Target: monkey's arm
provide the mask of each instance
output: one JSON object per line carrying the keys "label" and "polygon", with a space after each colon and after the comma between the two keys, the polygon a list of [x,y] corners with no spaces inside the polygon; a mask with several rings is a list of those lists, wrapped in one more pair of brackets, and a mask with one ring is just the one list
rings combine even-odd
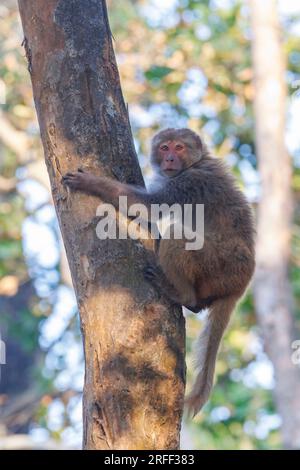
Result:
{"label": "monkey's arm", "polygon": [[127,196],[127,202],[128,206],[137,203],[142,203],[149,209],[152,202],[151,195],[147,193],[145,189],[136,187],[132,185],[127,185],[114,180],[107,177],[97,176],[87,172],[83,172],[82,170],[78,170],[78,172],[70,172],[63,176],[63,183],[72,189],[82,191],[89,194],[97,196],[104,201],[113,204],[117,209],[119,206],[119,196]]}

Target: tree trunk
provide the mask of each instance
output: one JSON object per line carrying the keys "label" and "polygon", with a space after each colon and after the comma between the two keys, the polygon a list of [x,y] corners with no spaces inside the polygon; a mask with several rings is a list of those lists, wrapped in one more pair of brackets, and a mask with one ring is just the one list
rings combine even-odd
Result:
{"label": "tree trunk", "polygon": [[291,180],[291,162],[285,146],[286,89],[284,76],[285,68],[276,0],[250,0],[252,16],[253,52],[255,87],[256,140],[262,191],[258,214],[257,265],[257,270],[254,285],[254,294],[257,316],[263,334],[266,351],[274,366],[275,378],[275,399],[278,411],[282,419],[282,431],[283,443],[286,448],[300,448],[300,369],[291,361],[293,334],[293,301],[288,276],[292,207]]}
{"label": "tree trunk", "polygon": [[96,235],[96,209],[100,202],[97,198],[68,190],[60,183],[63,174],[81,167],[100,175],[113,175],[122,181],[142,185],[143,181],[134,149],[126,107],[123,100],[104,0],[18,0],[25,37],[24,42],[47,165],[51,183],[53,197],[65,245],[79,308],[85,355],[85,380],[83,404],[84,435],[83,444],[85,449],[178,449],[179,435],[183,406],[185,375],[184,355],[185,343],[184,321],[180,309],[167,305],[144,279],[142,272],[152,249],[150,242],[127,240],[99,240]]}

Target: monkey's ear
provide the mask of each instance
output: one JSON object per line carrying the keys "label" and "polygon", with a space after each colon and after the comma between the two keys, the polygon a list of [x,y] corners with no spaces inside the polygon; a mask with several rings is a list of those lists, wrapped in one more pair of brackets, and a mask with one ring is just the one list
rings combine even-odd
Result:
{"label": "monkey's ear", "polygon": [[187,144],[188,142],[192,147],[196,148],[195,147],[202,152],[204,146],[201,138],[197,133],[189,129],[185,128],[180,130],[179,131],[183,138],[187,140]]}
{"label": "monkey's ear", "polygon": [[153,167],[159,167],[160,165],[160,161],[158,149],[160,142],[158,139],[154,140],[155,139],[152,139],[151,146],[150,160]]}
{"label": "monkey's ear", "polygon": [[195,134],[195,138],[196,144],[200,151],[202,152],[203,148],[204,148],[202,139],[200,137],[198,134]]}

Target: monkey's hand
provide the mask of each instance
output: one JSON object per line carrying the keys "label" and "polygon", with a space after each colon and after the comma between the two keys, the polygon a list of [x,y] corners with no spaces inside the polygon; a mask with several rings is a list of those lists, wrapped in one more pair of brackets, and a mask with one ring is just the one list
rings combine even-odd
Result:
{"label": "monkey's hand", "polygon": [[62,179],[63,184],[64,184],[71,188],[75,190],[85,191],[89,192],[93,189],[95,185],[99,185],[99,178],[90,173],[84,172],[80,169],[76,172],[69,172],[64,175]]}

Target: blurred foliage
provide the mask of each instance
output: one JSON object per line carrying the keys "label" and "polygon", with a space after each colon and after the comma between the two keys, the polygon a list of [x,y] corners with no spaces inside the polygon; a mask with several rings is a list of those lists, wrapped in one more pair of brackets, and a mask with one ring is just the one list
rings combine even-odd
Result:
{"label": "blurred foliage", "polygon": [[[149,170],[149,140],[157,129],[167,126],[187,126],[202,134],[217,156],[227,160],[256,207],[259,180],[256,171],[252,106],[253,94],[248,10],[244,2],[233,0],[229,2],[185,0],[161,2],[154,0],[107,0],[124,95],[128,103],[133,130],[141,165],[146,174]],[[72,439],[78,431],[78,424],[72,413],[77,404],[75,396],[63,394],[73,388],[72,370],[65,350],[71,350],[75,343],[81,347],[75,309],[53,342],[45,340],[43,330],[46,320],[54,318],[63,281],[57,260],[50,266],[43,266],[38,256],[31,256],[24,242],[24,227],[28,221],[45,227],[54,234],[55,242],[59,251],[58,234],[54,214],[46,220],[42,217],[45,206],[51,207],[50,198],[32,209],[27,201],[40,198],[21,189],[26,173],[26,165],[13,150],[0,140],[0,167],[3,178],[17,178],[17,184],[11,191],[0,193],[0,297],[6,301],[1,304],[1,333],[5,340],[17,341],[24,353],[36,352],[29,372],[29,383],[42,390],[37,410],[28,424],[28,430],[45,429],[54,439]],[[272,378],[261,380],[270,373],[271,367],[264,354],[256,323],[250,292],[241,303],[223,342],[217,365],[217,383],[211,398],[201,414],[192,422],[185,422],[190,447],[205,449],[268,449],[280,447],[279,421],[272,398]],[[0,85],[5,83],[6,101],[0,107],[0,114],[29,139],[29,154],[34,154],[39,146],[38,131],[33,104],[31,87],[23,50],[21,28],[15,1],[4,1],[0,6]],[[299,151],[293,155],[294,167],[295,220],[290,274],[291,284],[294,290],[297,318],[300,323],[300,239],[299,224],[300,164]],[[284,45],[287,57],[287,81],[291,95],[295,92],[293,85],[300,77],[299,36],[293,35],[291,26],[300,18],[290,17],[284,21]],[[192,364],[191,355],[192,345],[202,322],[194,315],[189,315],[187,323],[187,361],[190,387]],[[16,316],[11,314],[7,301],[13,302],[22,285],[31,280],[36,290],[17,307]],[[74,387],[76,393],[81,389]]]}

